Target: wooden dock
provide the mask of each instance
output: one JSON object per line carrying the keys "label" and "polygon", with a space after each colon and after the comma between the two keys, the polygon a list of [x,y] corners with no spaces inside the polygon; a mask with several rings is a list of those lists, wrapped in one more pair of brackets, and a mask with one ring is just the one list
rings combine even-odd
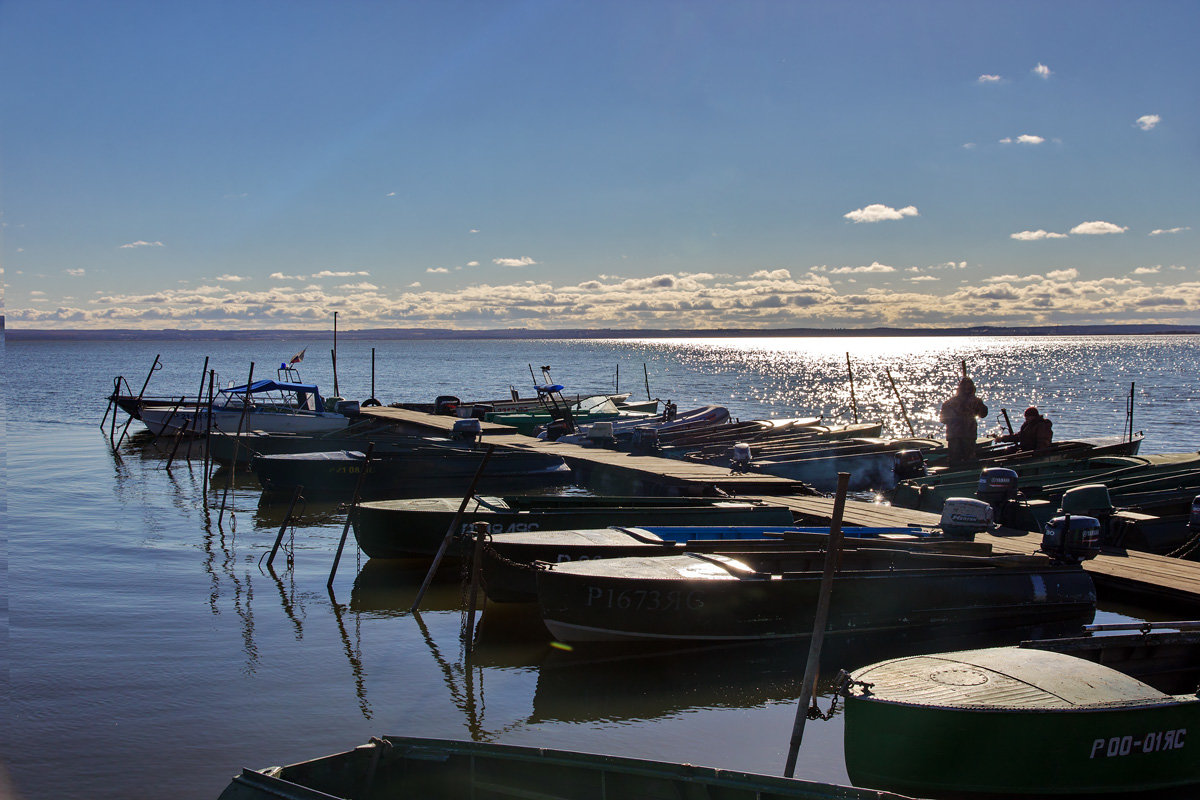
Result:
{"label": "wooden dock", "polygon": [[[820,522],[831,520],[834,498],[796,494],[800,484],[770,475],[735,474],[723,468],[654,456],[638,456],[623,452],[541,440],[517,434],[512,427],[483,422],[482,429],[485,444],[560,454],[595,492],[604,493],[608,485],[627,487],[617,493],[627,493],[632,483],[648,494],[692,495],[711,494],[715,490],[788,507],[800,518]],[[1107,552],[1084,564],[1104,598],[1127,598],[1159,607],[1174,615],[1200,613],[1200,562],[1170,558],[1131,550]],[[936,526],[941,518],[936,514],[848,499],[844,514],[845,525],[875,527]],[[458,418],[389,407],[363,408],[364,416],[443,434],[451,432]],[[1040,547],[1041,535],[1002,527],[991,534],[978,534],[975,541],[990,542],[996,552],[1031,553]]]}

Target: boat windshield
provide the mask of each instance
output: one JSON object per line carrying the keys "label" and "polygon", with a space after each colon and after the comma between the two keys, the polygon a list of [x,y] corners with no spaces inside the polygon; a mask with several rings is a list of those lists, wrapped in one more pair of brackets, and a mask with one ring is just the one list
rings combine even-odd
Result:
{"label": "boat windshield", "polygon": [[596,414],[618,414],[619,412],[616,406],[609,397],[601,395],[585,398],[577,403],[576,408],[581,411]]}

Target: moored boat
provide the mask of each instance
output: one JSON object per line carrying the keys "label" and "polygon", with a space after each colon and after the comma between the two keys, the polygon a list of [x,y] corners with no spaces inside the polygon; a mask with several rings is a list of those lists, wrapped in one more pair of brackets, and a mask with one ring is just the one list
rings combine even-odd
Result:
{"label": "moored boat", "polygon": [[[803,527],[792,526],[766,527],[759,525],[660,526],[617,527],[589,530],[537,531],[492,534],[487,537],[483,555],[483,582],[489,598],[503,602],[531,602],[537,599],[536,575],[541,563],[552,564],[584,560],[719,552],[726,555],[744,551],[819,549],[828,545],[829,526]],[[991,555],[991,546],[987,543],[943,536],[939,530],[910,527],[849,527],[841,529],[849,547],[912,548],[928,552],[949,552],[977,555]]]}
{"label": "moored boat", "polygon": [[837,785],[692,765],[560,750],[478,742],[384,736],[352,750],[294,764],[258,770],[243,769],[222,792],[219,800],[276,800],[327,797],[463,799],[468,798],[590,798],[594,800],[658,800],[662,798],[718,797],[730,800],[904,800],[901,796]]}
{"label": "moored boat", "polygon": [[[820,550],[773,551],[714,553],[604,559],[554,564],[536,572],[538,603],[545,624],[554,636],[563,642],[782,639],[811,635],[825,556]],[[1078,564],[1062,564],[1043,555],[1003,555],[979,556],[859,547],[840,553],[827,635],[937,627],[945,632],[958,628],[982,631],[1079,617],[1095,605],[1095,591],[1091,578]]]}
{"label": "moored boat", "polygon": [[[468,443],[428,438],[423,445],[403,452],[386,453],[367,459],[364,451],[337,451],[257,456],[250,462],[265,492],[286,494],[303,485],[305,496],[332,496],[349,497],[357,486],[364,498],[382,498],[426,495],[432,489],[462,491],[468,488],[481,463],[486,451]],[[559,485],[571,482],[572,472],[561,457],[550,454],[498,448],[490,457],[477,487],[482,491],[518,490],[536,486]]]}
{"label": "moored boat", "polygon": [[1139,633],[1032,641],[1017,647],[991,648],[888,659],[853,671],[845,682],[845,750],[848,773],[856,785],[928,796],[995,795],[1065,795],[1154,794],[1183,787],[1200,788],[1200,745],[1195,736],[1200,727],[1200,623],[1190,623],[1191,632],[1145,630]]}
{"label": "moored boat", "polygon": [[[794,516],[788,508],[739,499],[562,495],[514,495],[503,497],[473,497],[460,518],[459,533],[469,532],[477,522],[486,522],[493,534],[534,531],[557,531],[625,524],[691,525],[720,523],[730,525],[792,525]],[[372,501],[360,504],[354,518],[354,531],[360,547],[370,558],[395,558],[428,557],[436,553],[461,503],[461,499],[450,496]],[[449,555],[458,554],[458,545],[455,541]]]}

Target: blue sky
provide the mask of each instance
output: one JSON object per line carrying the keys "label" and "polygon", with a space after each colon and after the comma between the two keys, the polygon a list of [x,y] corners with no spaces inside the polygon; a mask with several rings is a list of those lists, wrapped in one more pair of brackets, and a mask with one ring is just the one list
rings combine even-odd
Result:
{"label": "blue sky", "polygon": [[2,250],[7,321],[14,328],[327,328],[335,310],[343,327],[588,328],[844,327],[1200,321],[1200,46],[1200,3],[1190,2],[453,2],[0,2]]}

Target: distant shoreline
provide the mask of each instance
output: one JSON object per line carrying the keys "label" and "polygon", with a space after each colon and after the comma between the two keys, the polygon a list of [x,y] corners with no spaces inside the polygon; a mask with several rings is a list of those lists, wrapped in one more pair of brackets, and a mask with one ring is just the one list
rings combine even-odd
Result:
{"label": "distant shoreline", "polygon": [[[393,328],[339,330],[338,337],[347,340],[517,340],[699,338],[752,338],[775,337],[814,338],[909,336],[1043,336],[1184,335],[1200,334],[1200,325],[1131,324],[1127,325],[1068,325],[1017,327],[981,326],[962,328],[889,328],[819,329],[815,328],[670,330],[666,329],[569,329],[547,330],[523,329],[473,330]],[[7,341],[61,341],[78,340],[139,341],[272,340],[283,338],[311,337],[315,334],[332,335],[332,328],[308,329],[244,330],[120,329],[106,330],[84,329],[1,329]]]}

